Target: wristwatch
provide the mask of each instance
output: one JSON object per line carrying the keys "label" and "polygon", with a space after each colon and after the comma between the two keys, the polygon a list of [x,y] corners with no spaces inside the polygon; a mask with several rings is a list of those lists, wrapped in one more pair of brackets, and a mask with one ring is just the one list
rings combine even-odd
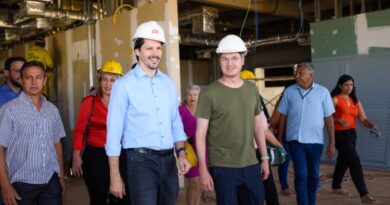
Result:
{"label": "wristwatch", "polygon": [[179,156],[180,152],[184,151],[186,154],[186,150],[185,147],[181,147],[176,150],[176,155]]}

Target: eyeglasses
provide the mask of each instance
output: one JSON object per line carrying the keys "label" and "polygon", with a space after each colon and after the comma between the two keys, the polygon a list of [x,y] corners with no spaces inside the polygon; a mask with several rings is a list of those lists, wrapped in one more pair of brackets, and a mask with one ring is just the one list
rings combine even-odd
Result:
{"label": "eyeglasses", "polygon": [[233,63],[235,63],[239,61],[242,57],[243,56],[235,56],[231,58],[223,57],[220,58],[221,62],[226,63],[230,62],[229,61]]}

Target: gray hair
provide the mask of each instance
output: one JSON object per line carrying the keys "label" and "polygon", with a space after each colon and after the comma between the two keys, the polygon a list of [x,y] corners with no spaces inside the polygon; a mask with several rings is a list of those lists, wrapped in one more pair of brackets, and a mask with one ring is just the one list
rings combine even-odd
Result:
{"label": "gray hair", "polygon": [[296,69],[300,67],[300,68],[304,68],[308,70],[310,73],[314,73],[314,67],[311,63],[307,62],[303,62],[298,64],[297,63],[294,67],[295,72],[296,70]]}
{"label": "gray hair", "polygon": [[200,88],[198,85],[191,85],[187,86],[187,87],[185,91],[185,95],[186,95],[192,90],[194,90],[200,92],[201,89]]}
{"label": "gray hair", "polygon": [[183,104],[186,104],[187,103],[185,99],[185,97],[190,91],[194,90],[198,92],[198,94],[201,90],[200,86],[196,85],[191,85],[187,86],[185,91],[183,100]]}

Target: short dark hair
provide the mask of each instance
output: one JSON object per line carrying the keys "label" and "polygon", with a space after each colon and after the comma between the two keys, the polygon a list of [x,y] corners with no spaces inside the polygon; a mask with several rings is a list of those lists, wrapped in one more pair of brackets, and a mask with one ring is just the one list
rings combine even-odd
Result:
{"label": "short dark hair", "polygon": [[[145,43],[145,39],[143,38],[137,38],[136,40],[135,38],[134,45],[134,51],[141,48],[144,43]],[[139,61],[139,57],[136,55],[137,62]]]}
{"label": "short dark hair", "polygon": [[10,70],[11,68],[12,63],[16,62],[17,61],[21,61],[25,63],[26,61],[24,57],[14,56],[16,57],[11,57],[6,60],[4,65],[4,69],[6,70]]}
{"label": "short dark hair", "polygon": [[21,77],[23,77],[23,74],[24,70],[30,67],[39,67],[43,71],[45,76],[46,76],[46,72],[44,68],[44,66],[41,62],[37,61],[27,61],[29,62],[25,62],[22,67],[20,73]]}

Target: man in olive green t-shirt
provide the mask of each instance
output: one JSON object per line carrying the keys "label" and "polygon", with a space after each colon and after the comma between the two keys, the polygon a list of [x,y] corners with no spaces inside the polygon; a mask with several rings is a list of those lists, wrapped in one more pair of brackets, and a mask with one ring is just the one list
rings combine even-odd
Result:
{"label": "man in olive green t-shirt", "polygon": [[[267,178],[269,173],[268,159],[265,142],[264,129],[260,121],[260,113],[262,109],[258,92],[256,86],[252,83],[243,81],[240,77],[240,72],[244,64],[247,49],[242,39],[234,35],[228,35],[221,40],[216,51],[219,56],[220,65],[223,76],[218,80],[213,83],[206,89],[200,93],[196,114],[197,120],[196,143],[201,186],[204,191],[211,191],[215,188],[217,199],[217,204],[237,204],[237,186],[245,187],[248,191],[246,196],[253,205],[263,204],[264,200],[264,191],[262,180]],[[253,137],[255,137],[256,144],[259,148],[262,162],[259,166],[256,156]],[[208,152],[208,168],[206,162],[206,143]]]}

